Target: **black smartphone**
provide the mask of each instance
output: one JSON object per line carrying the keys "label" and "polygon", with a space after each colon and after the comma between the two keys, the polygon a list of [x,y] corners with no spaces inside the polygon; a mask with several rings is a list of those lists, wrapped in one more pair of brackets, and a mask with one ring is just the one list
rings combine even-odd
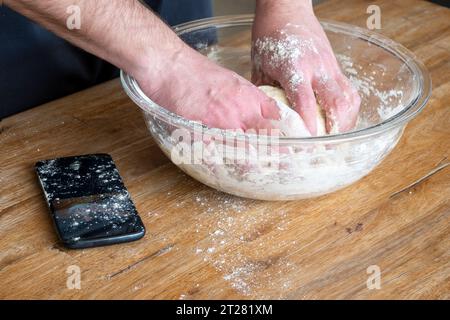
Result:
{"label": "black smartphone", "polygon": [[86,155],[45,160],[37,162],[35,167],[59,237],[64,246],[71,248],[83,248],[107,245],[137,240],[143,237],[145,233],[145,228],[141,220],[111,156],[106,154]]}

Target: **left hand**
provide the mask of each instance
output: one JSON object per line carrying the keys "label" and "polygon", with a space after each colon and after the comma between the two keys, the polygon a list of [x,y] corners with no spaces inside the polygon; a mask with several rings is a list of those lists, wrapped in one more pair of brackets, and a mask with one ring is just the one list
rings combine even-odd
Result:
{"label": "left hand", "polygon": [[326,116],[326,128],[328,133],[335,133],[348,131],[354,128],[359,110],[361,100],[356,90],[342,72],[325,33],[314,14],[310,1],[300,0],[259,0],[257,8],[255,22],[253,28],[253,48],[252,52],[253,64],[252,80],[256,85],[278,83],[283,87],[289,100],[293,107],[301,116],[312,135],[316,135],[317,130],[316,125],[316,95],[320,106],[324,109]]}

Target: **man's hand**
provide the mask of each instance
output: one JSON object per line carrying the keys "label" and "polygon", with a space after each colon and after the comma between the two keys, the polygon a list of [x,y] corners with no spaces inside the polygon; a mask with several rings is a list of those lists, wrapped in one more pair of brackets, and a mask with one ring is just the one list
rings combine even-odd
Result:
{"label": "man's hand", "polygon": [[267,133],[278,124],[275,120],[280,119],[279,110],[275,101],[267,96],[251,83],[232,71],[219,66],[191,48],[186,47],[172,59],[171,65],[157,73],[151,66],[135,76],[144,92],[155,102],[169,110],[188,119],[201,122],[211,128],[232,129],[241,129],[245,132],[249,129],[268,129]]}
{"label": "man's hand", "polygon": [[277,83],[282,86],[295,110],[300,114],[311,133],[316,136],[316,100],[326,113],[326,126],[329,133],[344,132],[350,130],[355,126],[360,104],[360,97],[349,81],[342,73],[325,33],[313,12],[311,1],[299,0],[258,0],[256,18],[253,30],[253,81],[257,84],[270,84]]}

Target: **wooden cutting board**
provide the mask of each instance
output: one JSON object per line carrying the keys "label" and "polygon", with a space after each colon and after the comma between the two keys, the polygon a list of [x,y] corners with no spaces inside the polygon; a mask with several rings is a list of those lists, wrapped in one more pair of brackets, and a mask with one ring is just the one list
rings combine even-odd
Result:
{"label": "wooden cutting board", "polygon": [[[241,199],[215,191],[186,176],[163,155],[149,135],[139,110],[126,96],[117,79],[5,119],[0,124],[0,298],[160,298],[183,299],[220,298],[371,298],[450,298],[450,170],[448,164],[450,140],[450,10],[427,2],[407,0],[385,1],[328,1],[317,7],[319,17],[365,26],[367,17],[366,9],[369,4],[379,4],[382,15],[382,33],[412,50],[428,67],[433,79],[433,96],[422,114],[410,123],[396,149],[368,176],[344,190],[314,199],[290,202],[266,202]],[[67,250],[59,245],[33,169],[36,160],[65,156],[100,152],[110,153],[115,160],[148,231],[145,237],[138,242],[85,250]],[[71,266],[79,267],[81,274],[81,289],[68,289],[67,284]],[[372,266],[381,270],[381,289],[368,289],[367,283]]]}

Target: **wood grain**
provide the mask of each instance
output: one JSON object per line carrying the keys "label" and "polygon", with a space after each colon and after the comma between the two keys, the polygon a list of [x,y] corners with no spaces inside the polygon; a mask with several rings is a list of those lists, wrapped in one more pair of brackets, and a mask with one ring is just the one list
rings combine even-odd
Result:
{"label": "wood grain", "polygon": [[[362,298],[450,299],[450,185],[449,166],[433,172],[436,167],[448,162],[450,142],[450,10],[427,2],[406,0],[388,1],[328,1],[316,8],[319,17],[351,23],[365,27],[367,5],[378,4],[382,11],[382,33],[412,50],[428,67],[433,79],[433,95],[425,110],[409,124],[398,146],[376,170],[354,185],[333,194],[309,200],[290,202],[265,202],[242,199],[219,193],[191,179],[171,164],[150,138],[139,110],[126,96],[115,80],[0,121],[0,298],[88,298],[165,298],[171,299],[236,298],[351,299]],[[142,240],[128,244],[84,250],[66,250],[58,244],[33,168],[37,160],[63,156],[99,152],[110,153],[115,160],[148,231]],[[382,271],[381,290],[369,290],[366,285],[369,265],[378,265]],[[66,268],[74,264],[81,268],[81,290],[68,290]]]}

